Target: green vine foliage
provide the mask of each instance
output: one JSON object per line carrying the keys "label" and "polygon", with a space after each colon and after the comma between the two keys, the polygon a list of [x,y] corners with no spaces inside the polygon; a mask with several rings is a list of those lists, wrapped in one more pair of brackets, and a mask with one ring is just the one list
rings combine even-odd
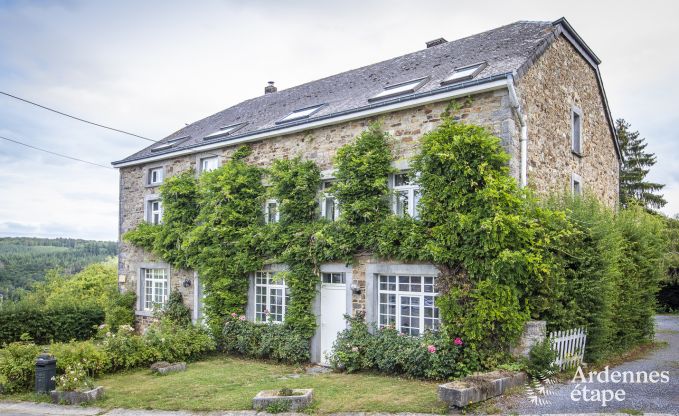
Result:
{"label": "green vine foliage", "polygon": [[[247,150],[239,150],[235,157],[218,169],[204,173],[199,177],[197,205],[199,209],[194,226],[182,244],[182,248],[187,254],[189,267],[198,271],[204,285],[206,314],[213,329],[218,333],[227,317],[232,313],[242,313],[247,305],[248,276],[250,272],[261,268],[263,255],[262,249],[263,227],[262,209],[265,193],[262,183],[262,169],[245,163],[243,159],[247,154]],[[162,226],[173,226],[167,220]]]}
{"label": "green vine foliage", "polygon": [[[335,223],[318,217],[319,167],[302,157],[275,161],[268,170],[245,163],[250,150],[242,146],[225,165],[196,179],[192,172],[170,178],[160,191],[165,204],[164,223],[156,227],[144,223],[124,237],[132,243],[150,250],[175,266],[196,269],[205,285],[206,316],[217,334],[232,313],[243,314],[247,303],[248,276],[268,263],[285,263],[289,270],[276,274],[289,285],[291,298],[283,328],[309,340],[313,335],[317,324],[312,307],[319,278],[319,265],[331,261],[355,262],[357,255],[369,254],[400,261],[430,262],[440,268],[438,304],[445,337],[463,339],[465,347],[458,356],[467,372],[505,360],[508,348],[519,336],[528,318],[547,318],[555,325],[587,325],[596,358],[610,350],[611,340],[634,324],[643,327],[625,338],[627,344],[648,337],[653,291],[651,287],[638,302],[623,295],[625,290],[640,291],[643,274],[661,270],[656,252],[663,242],[649,238],[637,224],[653,230],[660,226],[646,217],[625,214],[616,226],[614,213],[600,211],[601,225],[587,225],[587,209],[574,211],[562,203],[542,204],[509,175],[508,158],[499,139],[481,127],[459,123],[447,115],[439,127],[421,137],[420,153],[414,157],[412,167],[420,187],[419,219],[391,215],[388,178],[393,169],[389,135],[373,124],[353,142],[340,148],[335,158],[336,179],[331,191],[340,203],[341,216]],[[265,225],[262,208],[267,197],[280,202],[280,222]],[[624,325],[612,322],[612,307],[631,307],[639,318],[624,320]],[[634,271],[634,283],[619,278],[621,266]],[[264,176],[270,184],[267,189],[261,182]]]}

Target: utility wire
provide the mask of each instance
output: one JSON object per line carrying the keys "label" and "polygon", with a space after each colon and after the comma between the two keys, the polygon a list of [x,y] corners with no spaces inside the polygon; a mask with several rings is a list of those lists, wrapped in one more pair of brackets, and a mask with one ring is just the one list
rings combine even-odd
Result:
{"label": "utility wire", "polygon": [[138,138],[152,142],[158,142],[158,141],[139,135],[122,130],[100,124],[93,122],[71,115],[37,103],[28,100],[5,92],[1,91],[0,90],[0,94],[10,97],[15,99],[38,107],[75,120],[79,121],[102,128],[121,133]]}
{"label": "utility wire", "polygon": [[85,163],[96,166],[101,167],[108,169],[113,169],[112,167],[103,165],[88,161],[66,155],[58,153],[45,149],[37,147],[15,140],[2,136],[0,136],[0,139],[4,139],[4,140],[30,148],[44,152],[61,157],[69,159],[76,161]]}

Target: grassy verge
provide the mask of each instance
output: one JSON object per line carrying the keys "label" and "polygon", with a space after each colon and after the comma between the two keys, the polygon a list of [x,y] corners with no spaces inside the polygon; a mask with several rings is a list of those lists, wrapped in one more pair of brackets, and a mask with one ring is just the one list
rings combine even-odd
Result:
{"label": "grassy verge", "polygon": [[[105,398],[95,403],[96,407],[113,408],[176,410],[242,410],[251,408],[251,401],[258,391],[267,389],[294,388],[314,388],[314,403],[311,411],[315,413],[347,412],[352,411],[440,413],[447,411],[445,405],[437,399],[437,383],[382,376],[374,374],[351,374],[329,373],[314,375],[305,374],[303,370],[295,367],[223,356],[216,356],[203,361],[189,364],[186,371],[163,376],[153,375],[148,369],[103,376],[95,383],[105,387]],[[35,400],[35,395],[4,396],[7,399]]]}

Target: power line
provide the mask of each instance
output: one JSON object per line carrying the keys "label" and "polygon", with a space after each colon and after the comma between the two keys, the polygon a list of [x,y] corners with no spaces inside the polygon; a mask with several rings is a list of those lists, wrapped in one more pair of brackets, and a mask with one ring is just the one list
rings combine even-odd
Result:
{"label": "power line", "polygon": [[92,165],[109,169],[113,169],[112,167],[103,165],[88,161],[66,155],[58,153],[45,149],[37,147],[15,140],[2,136],[0,136],[0,139],[4,139],[4,140],[30,148],[48,153],[54,155],[65,158],[80,162],[86,163]]}
{"label": "power line", "polygon": [[0,94],[10,97],[15,99],[38,107],[55,113],[64,116],[92,125],[102,128],[117,132],[149,141],[154,142],[154,143],[159,141],[139,135],[122,130],[100,124],[83,119],[37,103],[28,100],[5,92],[1,91],[0,90]]}

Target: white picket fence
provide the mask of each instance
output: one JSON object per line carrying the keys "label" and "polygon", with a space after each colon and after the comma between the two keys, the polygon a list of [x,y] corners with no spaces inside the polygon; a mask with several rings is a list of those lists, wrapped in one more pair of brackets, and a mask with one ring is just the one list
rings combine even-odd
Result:
{"label": "white picket fence", "polygon": [[557,357],[554,363],[561,370],[575,367],[581,364],[583,361],[587,336],[584,328],[576,328],[567,330],[551,332],[549,336],[553,349],[557,352]]}

